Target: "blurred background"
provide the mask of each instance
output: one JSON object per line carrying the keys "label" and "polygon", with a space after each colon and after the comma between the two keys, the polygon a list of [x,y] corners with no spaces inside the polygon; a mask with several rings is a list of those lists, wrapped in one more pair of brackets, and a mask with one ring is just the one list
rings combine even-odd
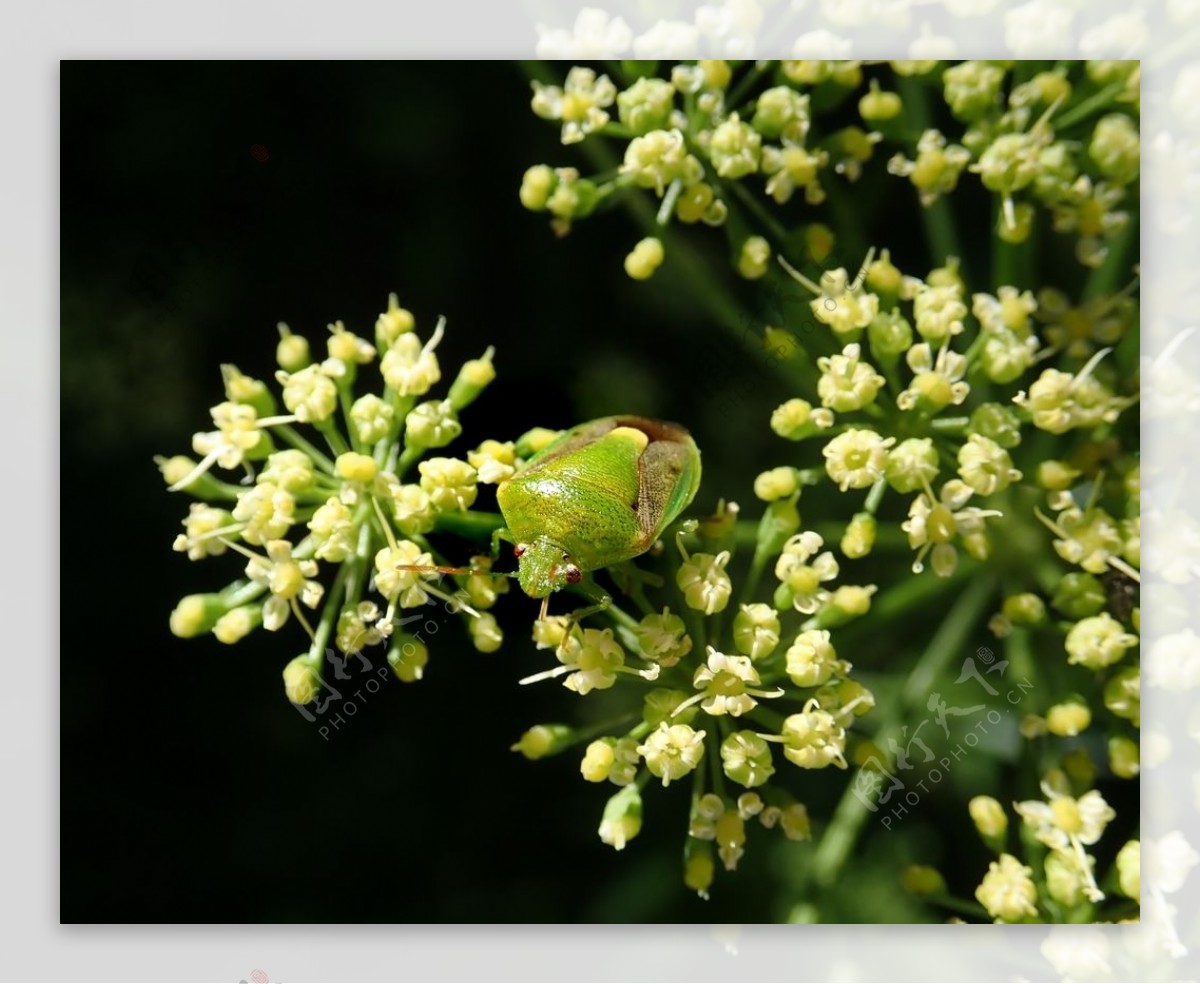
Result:
{"label": "blurred background", "polygon": [[[608,788],[581,782],[576,754],[531,764],[508,750],[527,724],[575,717],[577,698],[556,686],[517,687],[534,603],[511,593],[497,609],[510,641],[494,656],[477,655],[456,623],[433,641],[426,679],[410,687],[390,678],[329,741],[283,699],[280,670],[302,647],[299,629],[255,633],[237,646],[172,637],[166,619],[181,595],[220,587],[241,569],[229,556],[194,565],[170,547],[188,500],[166,493],[152,456],[185,452],[222,394],[219,363],[270,379],[279,320],[319,344],[335,318],[367,338],[393,290],[427,336],[439,314],[449,319],[440,361],[449,368],[495,344],[498,380],[464,416],[466,446],[624,411],[684,422],[705,452],[699,509],[733,497],[756,519],[752,478],[768,466],[819,464],[819,447],[784,445],[766,426],[772,408],[797,392],[781,375],[731,339],[697,285],[667,263],[650,282],[631,282],[621,261],[642,233],[621,208],[583,221],[563,240],[517,201],[522,172],[532,163],[589,166],[531,111],[526,71],[508,63],[66,63],[61,72],[62,570],[77,565],[81,543],[93,568],[87,590],[72,590],[62,632],[61,917],[64,922],[776,922],[791,913],[811,848],[756,831],[736,877],[718,877],[711,902],[699,901],[679,881],[688,790],[674,787],[648,795],[643,833],[618,855],[595,836]],[[968,898],[989,860],[966,815],[965,800],[984,787],[1003,800],[1011,765],[1003,749],[982,756],[922,802],[919,814],[891,835],[874,823],[822,913],[845,922],[939,920],[947,914],[909,901],[898,874],[909,861],[941,865],[952,887]],[[863,244],[887,245],[903,270],[929,268],[916,202],[866,180],[832,206],[795,211],[854,231],[841,264],[857,266]],[[879,670],[908,665],[936,627],[936,613],[917,609],[851,660]],[[721,233],[702,229],[691,237],[756,330],[780,313],[752,286],[734,282]],[[801,774],[790,782],[816,819],[830,816],[847,777]],[[981,223],[967,250],[986,252],[989,203],[980,195]]]}

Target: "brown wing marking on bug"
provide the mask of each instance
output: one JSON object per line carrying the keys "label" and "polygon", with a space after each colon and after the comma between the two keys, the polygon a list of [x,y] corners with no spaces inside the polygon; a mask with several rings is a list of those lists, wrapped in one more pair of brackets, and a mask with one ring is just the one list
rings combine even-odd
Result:
{"label": "brown wing marking on bug", "polygon": [[645,549],[650,546],[658,534],[660,524],[670,502],[672,492],[687,463],[689,450],[686,445],[670,440],[650,442],[638,459],[639,477],[638,501],[635,506]]}

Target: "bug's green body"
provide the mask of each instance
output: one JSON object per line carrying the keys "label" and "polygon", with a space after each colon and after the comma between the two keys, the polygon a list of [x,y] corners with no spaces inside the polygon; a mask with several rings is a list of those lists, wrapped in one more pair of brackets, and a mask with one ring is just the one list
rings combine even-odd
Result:
{"label": "bug's green body", "polygon": [[536,455],[519,472],[498,487],[497,498],[511,536],[519,546],[519,584],[529,596],[543,598],[579,578],[579,573],[619,563],[644,553],[694,498],[700,481],[700,453],[688,432],[677,425],[634,416],[602,418],[568,430]]}

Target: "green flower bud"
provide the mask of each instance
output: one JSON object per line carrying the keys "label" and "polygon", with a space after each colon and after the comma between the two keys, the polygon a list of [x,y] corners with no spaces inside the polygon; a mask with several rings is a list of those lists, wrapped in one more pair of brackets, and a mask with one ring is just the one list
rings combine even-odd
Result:
{"label": "green flower bud", "polygon": [[1070,489],[1081,474],[1079,470],[1072,467],[1064,461],[1050,459],[1039,463],[1036,475],[1037,482],[1042,488],[1052,492],[1060,492]]}
{"label": "green flower bud", "polygon": [[639,833],[642,825],[642,801],[637,784],[631,784],[624,787],[609,799],[605,807],[599,829],[599,835],[602,842],[620,850]]}
{"label": "green flower bud", "polygon": [[1065,101],[1071,94],[1072,86],[1066,77],[1064,70],[1038,72],[1029,82],[1040,103],[1048,106],[1060,100]]}
{"label": "green flower bud", "polygon": [[486,654],[496,652],[501,646],[503,642],[503,633],[494,615],[489,612],[485,612],[476,617],[472,617],[468,624],[469,633],[473,644],[477,651]]}
{"label": "green flower bud", "polygon": [[1116,863],[1118,875],[1118,884],[1122,893],[1128,897],[1140,901],[1140,841],[1132,840],[1124,845],[1117,854]]}
{"label": "green flower bud", "polygon": [[664,787],[688,774],[698,766],[705,752],[705,731],[696,731],[688,725],[663,722],[635,750],[641,756],[649,772],[657,778],[662,779]]}
{"label": "green flower bud", "polygon": [[859,100],[858,106],[859,112],[865,122],[875,124],[893,119],[899,115],[903,107],[901,98],[898,93],[881,90],[877,80],[873,79],[870,84],[870,91]]}
{"label": "green flower bud", "polygon": [[798,92],[790,86],[779,86],[765,90],[758,98],[751,124],[758,133],[771,140],[784,138],[793,143],[801,143],[807,135],[811,122],[809,96]]}
{"label": "green flower bud", "polygon": [[268,417],[274,415],[277,409],[275,399],[263,381],[244,375],[234,364],[222,364],[221,369],[226,397],[230,402],[252,406],[259,417]]}
{"label": "green flower bud", "polygon": [[293,334],[285,323],[279,322],[278,327],[280,338],[276,351],[276,361],[280,368],[287,373],[295,373],[311,364],[312,360],[309,343],[305,337]]}
{"label": "green flower bud", "polygon": [[989,870],[976,890],[975,897],[993,918],[1009,923],[1037,917],[1037,889],[1032,879],[1032,869],[1024,865],[1012,855],[1003,853],[998,860],[990,863]]}
{"label": "green flower bud", "polygon": [[404,683],[416,682],[422,678],[424,669],[428,662],[429,655],[427,646],[417,638],[407,633],[398,632],[393,635],[387,654],[387,660],[395,676]]}
{"label": "green flower bud", "polygon": [[988,842],[999,840],[1003,838],[1007,830],[1008,820],[1003,808],[997,800],[989,796],[980,795],[974,797],[969,801],[968,808],[971,818],[981,836]]}
{"label": "green flower bud", "polygon": [[815,702],[809,701],[804,711],[788,716],[783,723],[782,731],[785,758],[801,768],[823,768],[833,764],[841,768],[846,768],[844,756],[846,738],[844,728],[837,723],[833,715],[815,706]]}
{"label": "green flower bud", "polygon": [[1094,785],[1097,773],[1097,767],[1084,747],[1075,747],[1066,752],[1062,759],[1062,768],[1075,786],[1089,788]]}
{"label": "green flower bud", "polygon": [[692,641],[681,618],[664,608],[661,614],[655,613],[643,617],[634,631],[639,643],[642,655],[647,659],[667,668],[675,665],[692,650]]}
{"label": "green flower bud", "polygon": [[690,837],[685,841],[684,860],[684,885],[695,892],[704,900],[709,897],[708,891],[714,879],[715,865],[711,843]]}
{"label": "green flower bud", "polygon": [[732,70],[728,61],[719,59],[713,60],[699,60],[698,65],[703,75],[703,84],[705,88],[722,89],[727,88],[732,78]]}
{"label": "green flower bud", "polygon": [[1091,669],[1100,669],[1111,665],[1122,659],[1128,649],[1138,644],[1138,638],[1125,630],[1121,624],[1105,611],[1097,615],[1082,619],[1074,625],[1068,633],[1065,644],[1069,663],[1083,665]]}
{"label": "green flower bud", "polygon": [[374,394],[367,394],[356,400],[350,410],[350,422],[360,443],[366,446],[372,446],[389,434],[394,416],[394,411],[392,406]]}
{"label": "green flower bud", "polygon": [[624,269],[629,277],[636,280],[648,280],[662,264],[665,255],[662,241],[655,237],[646,237],[639,241],[624,260]]}
{"label": "green flower bud", "polygon": [[989,438],[977,433],[972,433],[960,448],[957,457],[959,465],[958,474],[973,491],[982,496],[991,495],[1005,490],[1013,481],[1018,481],[1023,474],[1013,467],[1009,453]]}
{"label": "green flower bud", "polygon": [[519,194],[520,200],[523,206],[532,211],[541,211],[545,209],[548,201],[557,183],[557,177],[553,169],[546,165],[536,165],[527,169],[523,176]]}
{"label": "green flower bud", "polygon": [[1004,616],[1012,625],[1031,626],[1040,624],[1045,620],[1046,614],[1045,602],[1037,595],[1027,592],[1007,597],[1004,601],[1002,611]]}
{"label": "green flower bud", "polygon": [[171,613],[169,622],[171,633],[180,638],[192,638],[212,630],[218,619],[229,609],[220,594],[192,594],[182,598]]}
{"label": "green flower bud", "polygon": [[1054,142],[1038,151],[1037,171],[1033,185],[1033,193],[1045,203],[1052,204],[1062,201],[1070,196],[1079,174],[1073,151],[1065,142]]}
{"label": "green flower bud", "polygon": [[778,500],[768,505],[760,521],[756,538],[756,549],[762,551],[764,555],[770,556],[779,552],[787,540],[800,529],[800,518],[798,510],[794,502],[790,500]]}
{"label": "green flower bud", "polygon": [[1022,244],[1028,240],[1032,232],[1036,212],[1032,204],[1028,202],[1016,202],[1013,206],[1011,223],[1005,211],[1001,209],[996,226],[996,234],[1003,242],[1014,245]]}
{"label": "green flower bud", "polygon": [[642,135],[668,126],[674,104],[675,90],[670,82],[657,78],[643,77],[638,79],[627,89],[617,94],[619,120],[636,135]]}
{"label": "green flower bud", "polygon": [[1136,726],[1140,727],[1140,672],[1135,666],[1118,671],[1104,686],[1104,701],[1106,708],[1116,716],[1130,721]]}
{"label": "green flower bud", "polygon": [[752,661],[759,661],[770,655],[779,643],[780,633],[780,620],[774,609],[764,603],[754,603],[741,606],[733,624],[733,636],[735,645],[740,652],[750,657]]}
{"label": "green flower bud", "polygon": [[481,358],[466,361],[451,386],[448,396],[448,402],[456,412],[471,404],[496,377],[496,371],[492,361],[495,347],[489,346]]}
{"label": "green flower bud", "polygon": [[346,452],[338,456],[335,462],[335,475],[344,481],[362,486],[370,484],[378,474],[378,464],[368,455],[352,452]]}
{"label": "green flower bud", "polygon": [[609,737],[605,737],[591,742],[587,747],[580,765],[580,772],[585,781],[597,783],[603,782],[608,779],[616,760],[615,753],[616,739]]}
{"label": "green flower bud", "polygon": [[526,461],[547,446],[559,436],[561,432],[539,427],[535,427],[520,436],[515,443],[514,450],[517,457]]}
{"label": "green flower bud", "polygon": [[383,351],[390,347],[400,336],[415,331],[415,319],[411,312],[399,306],[398,299],[396,293],[390,293],[387,311],[378,316],[375,328],[375,335],[378,348]]}
{"label": "green flower bud", "polygon": [[[898,296],[903,282],[903,273],[891,262],[889,249],[884,248],[877,259],[873,260],[868,266],[866,276],[866,285],[869,290],[875,293],[892,297]],[[877,315],[877,318],[882,317],[886,318],[892,316],[886,315]],[[870,333],[870,325],[867,332]]]}
{"label": "green flower bud", "polygon": [[1139,70],[1139,62],[1135,60],[1088,60],[1085,64],[1085,69],[1088,79],[1100,86],[1105,86],[1119,82],[1125,82]]}
{"label": "green flower bud", "polygon": [[655,688],[648,692],[643,702],[643,720],[653,729],[664,723],[692,724],[700,709],[696,704],[687,708],[675,715],[676,711],[691,695],[683,691],[664,688]]}
{"label": "green flower bud", "polygon": [[731,113],[729,117],[713,130],[708,150],[710,158],[720,177],[734,179],[756,172],[759,168],[762,136],[749,125],[741,121],[737,113]]}
{"label": "green flower bud", "polygon": [[879,362],[885,365],[892,364],[911,347],[913,339],[913,329],[905,317],[896,310],[887,314],[880,312],[872,319],[867,328],[868,342],[872,353]]}
{"label": "green flower bud", "polygon": [[473,505],[477,495],[477,472],[466,462],[455,458],[435,457],[419,462],[420,486],[427,494],[438,511],[464,511]]}
{"label": "green flower bud", "polygon": [[295,704],[308,704],[314,700],[321,687],[321,682],[314,665],[314,660],[306,654],[295,658],[287,664],[282,673],[287,700]]}
{"label": "green flower bud", "polygon": [[509,750],[519,753],[529,760],[533,761],[558,754],[572,745],[576,734],[575,729],[563,724],[541,724],[533,727],[524,732],[518,741]]}
{"label": "green flower bud", "polygon": [[405,420],[405,447],[426,448],[442,448],[454,440],[462,433],[462,427],[449,400],[440,401],[434,400],[419,404],[408,413]]}
{"label": "green flower bud", "polygon": [[873,548],[876,536],[877,524],[874,516],[865,512],[858,512],[852,519],[848,525],[840,543],[842,554],[851,559],[857,559],[867,556]]}
{"label": "green flower bud", "polygon": [[985,437],[1005,449],[1010,449],[1020,444],[1021,439],[1019,418],[1011,408],[997,403],[983,403],[971,413],[969,431]]}
{"label": "green flower bud", "polygon": [[946,885],[943,877],[937,869],[930,866],[913,864],[905,867],[901,877],[901,883],[904,889],[913,895],[939,895],[946,892]]}
{"label": "green flower bud", "polygon": [[1140,771],[1140,749],[1138,743],[1125,736],[1117,736],[1109,739],[1108,744],[1109,765],[1113,773],[1120,778],[1129,779],[1136,778]]}
{"label": "green flower bud", "polygon": [[233,644],[239,641],[262,624],[262,605],[246,605],[231,609],[217,619],[212,630],[214,636],[223,644]]}
{"label": "green flower bud", "polygon": [[583,218],[591,214],[598,200],[598,190],[594,182],[581,178],[570,169],[559,169],[558,174],[559,180],[546,202],[546,209],[559,219],[567,220]]}
{"label": "green flower bud", "polygon": [[963,121],[972,122],[981,118],[998,104],[1005,73],[1001,67],[980,61],[968,61],[948,68],[943,72],[944,98],[954,116]]}
{"label": "green flower bud", "polygon": [[867,613],[871,605],[871,597],[878,590],[876,585],[859,586],[843,585],[835,590],[826,607],[819,614],[819,624],[825,628],[839,627]]}
{"label": "green flower bud", "polygon": [[1103,117],[1096,123],[1088,150],[1089,156],[1106,178],[1119,184],[1129,184],[1138,177],[1140,164],[1140,138],[1137,126],[1131,118],[1123,114],[1110,114]]}
{"label": "green flower bud", "polygon": [[798,398],[794,398],[777,407],[771,417],[770,425],[773,432],[787,440],[798,441],[816,434],[832,426],[834,421],[834,414],[827,409],[814,409],[808,401]]}
{"label": "green flower bud", "polygon": [[930,438],[909,438],[892,448],[888,453],[884,474],[887,482],[896,492],[909,493],[925,489],[937,475],[939,469],[937,453]]}
{"label": "green flower bud", "polygon": [[716,198],[712,187],[707,182],[698,181],[685,186],[676,201],[674,214],[684,223],[691,224],[702,220],[711,225],[720,225],[724,220],[727,210],[723,202]]}
{"label": "green flower bud", "polygon": [[799,633],[786,654],[786,672],[795,685],[803,688],[820,686],[828,681],[832,675],[842,667],[827,630],[807,630]]}
{"label": "green flower bud", "polygon": [[1091,712],[1087,705],[1079,700],[1070,700],[1052,706],[1047,712],[1045,716],[1047,730],[1052,734],[1062,737],[1074,737],[1087,729],[1091,722]]}
{"label": "green flower bud", "polygon": [[765,784],[774,773],[774,769],[769,744],[752,730],[731,732],[722,742],[720,751],[724,773],[732,781],[747,788],[753,788]]}
{"label": "green flower bud", "polygon": [[620,170],[621,174],[630,176],[637,187],[654,189],[659,196],[663,195],[670,184],[678,179],[685,184],[693,184],[702,177],[703,170],[698,160],[688,152],[684,134],[678,129],[656,130],[634,139],[628,144]]}
{"label": "green flower bud", "polygon": [[767,240],[760,236],[749,236],[742,244],[737,261],[737,270],[742,277],[749,280],[759,279],[765,275],[769,267],[771,252],[770,246]]}
{"label": "green flower bud", "polygon": [[1063,576],[1051,602],[1052,607],[1070,619],[1077,620],[1096,615],[1105,609],[1107,602],[1106,594],[1100,580],[1091,574],[1079,572],[1072,572]]}
{"label": "green flower bud", "polygon": [[1077,853],[1052,850],[1047,855],[1045,861],[1046,886],[1048,894],[1057,902],[1065,906],[1072,907],[1079,905],[1086,899],[1087,877],[1080,867],[1081,863]]}
{"label": "green flower bud", "polygon": [[770,502],[791,497],[797,494],[800,488],[800,477],[797,469],[785,466],[781,466],[764,472],[757,476],[754,483],[754,492],[757,497],[766,502]]}

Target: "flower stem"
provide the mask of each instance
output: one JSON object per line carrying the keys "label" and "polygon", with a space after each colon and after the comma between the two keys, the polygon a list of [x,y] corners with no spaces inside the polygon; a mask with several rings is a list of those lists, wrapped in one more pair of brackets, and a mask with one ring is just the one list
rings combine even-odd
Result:
{"label": "flower stem", "polygon": [[[935,263],[942,263],[950,256],[962,256],[951,208],[946,196],[942,196],[926,207],[921,207],[921,213],[930,249]],[[908,125],[913,132],[919,134],[930,128],[932,121],[931,105],[927,87],[912,77],[898,77],[896,83],[902,98]]]}
{"label": "flower stem", "polygon": [[[873,741],[881,747],[886,747],[888,738],[900,738],[902,712],[922,706],[937,677],[960,651],[992,598],[995,585],[992,577],[980,573],[962,593],[940,626],[926,651],[910,675],[897,700],[885,711],[886,721]],[[809,879],[821,890],[831,887],[851,853],[868,815],[868,804],[853,793],[855,788],[852,782],[847,788],[825,833],[815,851],[809,871]]]}
{"label": "flower stem", "polygon": [[295,448],[304,452],[319,466],[332,474],[334,470],[333,461],[306,439],[289,424],[279,424],[270,428]]}

